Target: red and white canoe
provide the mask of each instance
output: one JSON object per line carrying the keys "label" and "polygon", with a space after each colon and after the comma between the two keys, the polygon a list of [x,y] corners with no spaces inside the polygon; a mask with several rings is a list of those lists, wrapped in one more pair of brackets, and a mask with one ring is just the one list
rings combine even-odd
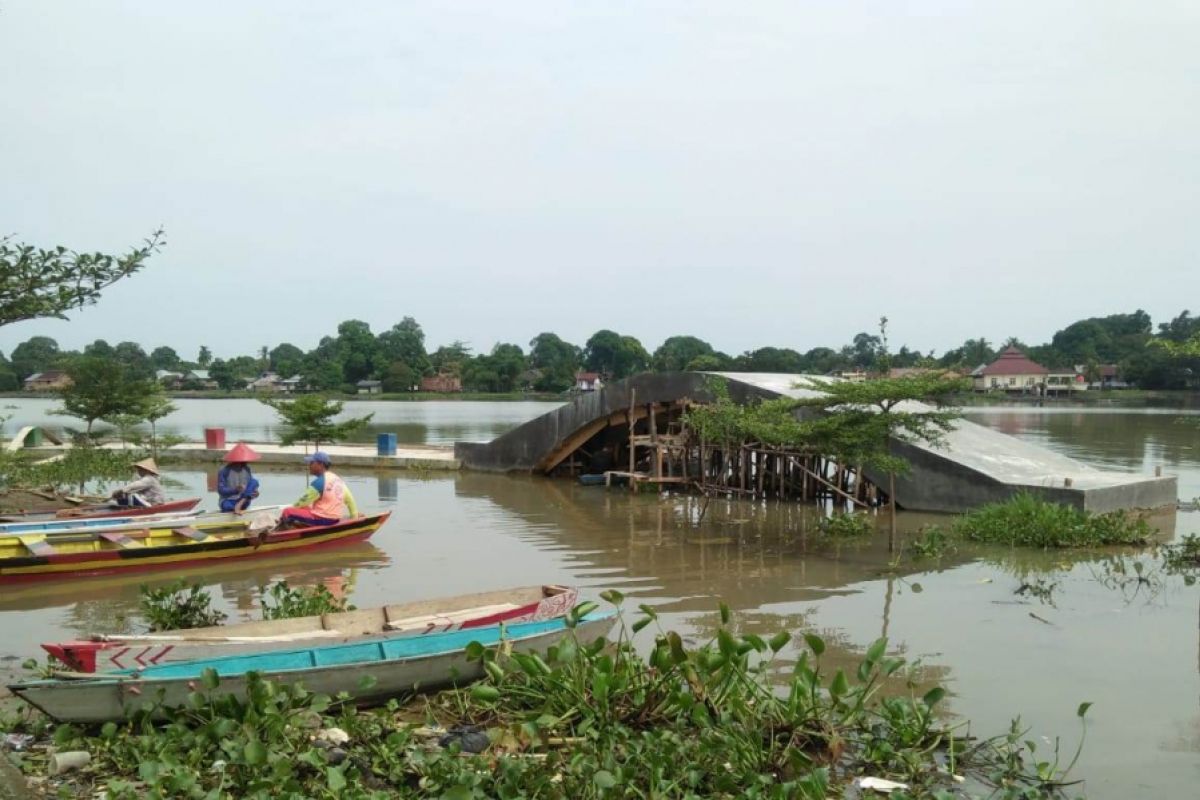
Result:
{"label": "red and white canoe", "polygon": [[252,652],[291,649],[313,643],[328,644],[348,643],[364,639],[415,636],[510,623],[550,620],[563,616],[577,604],[577,588],[549,585],[522,587],[306,617],[190,629],[153,634],[122,636],[93,635],[81,640],[42,644],[42,649],[74,671],[90,673]]}
{"label": "red and white canoe", "polygon": [[0,522],[30,522],[60,520],[83,520],[113,517],[131,517],[180,513],[191,511],[201,502],[201,498],[186,498],[151,506],[139,507],[119,507],[112,504],[77,506],[51,511],[36,511],[5,513],[0,516]]}

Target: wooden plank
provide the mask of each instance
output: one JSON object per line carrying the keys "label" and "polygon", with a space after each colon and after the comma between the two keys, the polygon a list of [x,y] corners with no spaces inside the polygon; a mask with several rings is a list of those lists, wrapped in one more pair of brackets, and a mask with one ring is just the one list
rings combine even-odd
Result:
{"label": "wooden plank", "polygon": [[100,538],[124,548],[141,545],[137,543],[123,532],[116,531],[110,532],[101,532]]}
{"label": "wooden plank", "polygon": [[202,542],[208,538],[208,534],[204,532],[200,531],[193,527],[185,527],[175,529],[175,533],[196,542]]}
{"label": "wooden plank", "polygon": [[43,538],[19,537],[21,542],[29,551],[35,555],[45,557],[54,555],[58,552]]}

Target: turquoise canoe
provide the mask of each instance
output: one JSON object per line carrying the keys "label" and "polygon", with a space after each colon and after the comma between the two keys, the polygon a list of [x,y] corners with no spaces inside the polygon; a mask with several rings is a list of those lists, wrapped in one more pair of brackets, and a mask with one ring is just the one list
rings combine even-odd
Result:
{"label": "turquoise canoe", "polygon": [[[468,683],[483,677],[482,663],[466,658],[465,647],[474,641],[491,648],[503,644],[518,652],[541,652],[573,633],[563,618],[473,629],[417,637],[389,638],[342,644],[159,664],[136,670],[125,670],[20,682],[8,686],[12,693],[60,722],[97,723],[128,717],[147,706],[176,707],[184,705],[191,693],[199,689],[202,674],[211,668],[222,678],[217,692],[245,697],[246,673],[256,672],[273,681],[302,684],[307,690],[332,696],[344,691],[357,704],[372,704],[412,693]],[[616,620],[614,612],[588,614],[573,631],[582,643],[605,637]]]}

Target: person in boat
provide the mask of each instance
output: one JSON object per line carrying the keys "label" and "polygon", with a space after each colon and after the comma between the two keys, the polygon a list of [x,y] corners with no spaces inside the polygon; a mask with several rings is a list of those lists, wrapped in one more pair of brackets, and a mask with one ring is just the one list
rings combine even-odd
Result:
{"label": "person in boat", "polygon": [[260,484],[253,474],[248,462],[257,460],[262,456],[244,443],[238,443],[225,457],[225,465],[218,472],[217,490],[220,498],[220,511],[242,514],[259,495]]}
{"label": "person in boat", "polygon": [[138,477],[133,481],[117,489],[112,493],[111,498],[118,506],[135,507],[146,507],[159,505],[165,502],[166,498],[160,480],[160,472],[153,458],[148,458],[132,465]]}
{"label": "person in boat", "polygon": [[323,451],[318,451],[304,458],[313,479],[304,495],[294,504],[284,509],[280,518],[280,527],[305,527],[315,525],[331,525],[343,520],[360,516],[356,502],[346,483],[331,470],[331,458]]}

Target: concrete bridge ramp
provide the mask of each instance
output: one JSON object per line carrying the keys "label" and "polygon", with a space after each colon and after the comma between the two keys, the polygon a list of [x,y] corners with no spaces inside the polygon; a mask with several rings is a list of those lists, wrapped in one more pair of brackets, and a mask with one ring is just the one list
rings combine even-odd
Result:
{"label": "concrete bridge ramp", "polygon": [[[1159,508],[1177,503],[1177,479],[1101,470],[977,424],[959,420],[943,448],[895,442],[892,449],[911,463],[911,471],[896,480],[897,503],[909,510],[960,512],[1027,490],[1052,500],[1098,513],[1124,508]],[[724,377],[731,398],[739,403],[782,396],[813,396],[813,390],[796,387],[807,380],[829,380],[823,377],[792,374],[683,372],[639,375],[583,395],[487,443],[457,443],[454,453],[466,469],[547,473],[605,430],[621,436],[631,421],[646,416],[648,405],[713,401],[711,375]],[[887,485],[881,475],[875,482]]]}

